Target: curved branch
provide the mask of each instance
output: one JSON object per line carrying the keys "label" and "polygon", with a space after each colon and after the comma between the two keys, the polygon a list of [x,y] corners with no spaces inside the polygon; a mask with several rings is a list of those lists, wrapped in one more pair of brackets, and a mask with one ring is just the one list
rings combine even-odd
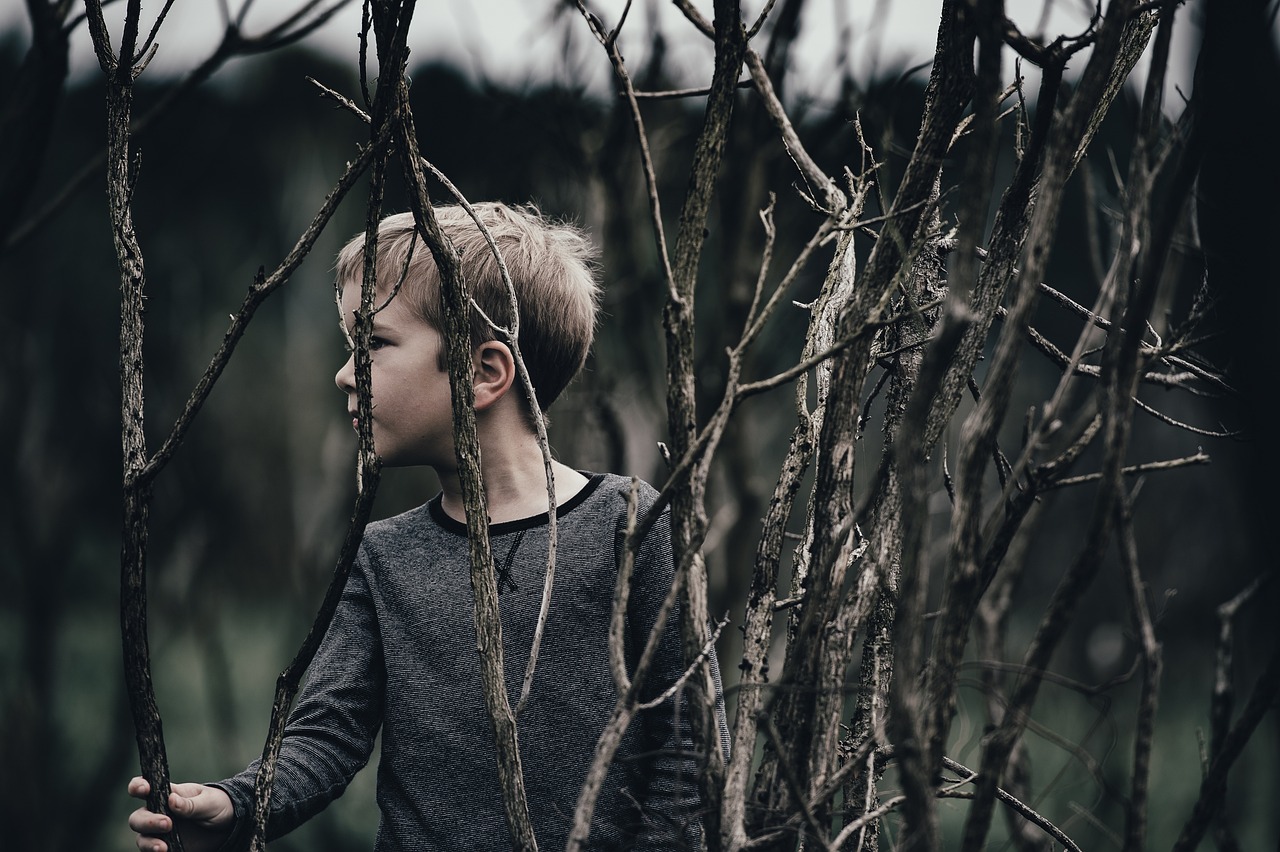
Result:
{"label": "curved branch", "polygon": [[[1054,824],[1025,804],[1001,788],[997,787],[997,797],[1024,817],[1037,825],[1071,852],[1081,852],[1080,847]],[[978,774],[948,757],[943,756],[944,766],[954,771],[967,773],[971,782]],[[938,795],[959,798],[968,798],[974,794],[963,795],[956,793],[944,793],[940,791]]]}
{"label": "curved branch", "polygon": [[380,135],[361,149],[360,155],[351,162],[289,254],[268,277],[260,270],[226,332],[221,343],[196,386],[162,446],[147,462],[139,474],[144,481],[151,481],[163,470],[184,438],[187,431],[228,363],[256,310],[267,297],[287,281],[309,252],[341,201],[368,168],[378,150],[385,145],[389,131],[384,128]]}

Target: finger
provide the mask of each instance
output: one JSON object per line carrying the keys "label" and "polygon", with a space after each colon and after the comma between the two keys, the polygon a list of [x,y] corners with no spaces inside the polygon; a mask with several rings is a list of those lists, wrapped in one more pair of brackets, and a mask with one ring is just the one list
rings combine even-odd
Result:
{"label": "finger", "polygon": [[161,840],[154,838],[138,836],[136,844],[140,852],[167,852],[167,845]]}
{"label": "finger", "polygon": [[129,828],[140,835],[159,835],[168,833],[172,828],[172,822],[168,816],[152,812],[144,808],[139,808],[131,813],[128,820]]}
{"label": "finger", "polygon": [[140,776],[136,776],[130,780],[128,787],[128,792],[131,797],[140,798],[146,798],[150,791],[150,786],[146,779]]}

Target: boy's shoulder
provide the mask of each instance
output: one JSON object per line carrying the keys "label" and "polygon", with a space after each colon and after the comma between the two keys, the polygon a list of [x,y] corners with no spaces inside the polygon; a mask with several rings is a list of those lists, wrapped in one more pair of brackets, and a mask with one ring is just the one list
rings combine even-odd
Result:
{"label": "boy's shoulder", "polygon": [[637,478],[610,473],[593,473],[582,471],[589,479],[580,493],[565,503],[557,512],[558,523],[569,525],[580,524],[586,526],[605,524],[621,528],[625,526],[629,506],[634,497],[638,517],[642,517],[655,503],[659,494],[650,484]]}
{"label": "boy's shoulder", "polygon": [[431,551],[437,546],[430,540],[436,533],[436,526],[430,519],[430,504],[425,504],[388,518],[371,521],[366,525],[359,548],[365,557],[380,561],[391,555],[402,555],[408,551]]}
{"label": "boy's shoulder", "polygon": [[590,502],[625,513],[634,487],[636,498],[636,504],[639,511],[643,512],[653,505],[659,493],[648,483],[638,478],[611,473],[594,473],[582,471],[588,478],[588,484],[583,488],[587,493],[584,503]]}

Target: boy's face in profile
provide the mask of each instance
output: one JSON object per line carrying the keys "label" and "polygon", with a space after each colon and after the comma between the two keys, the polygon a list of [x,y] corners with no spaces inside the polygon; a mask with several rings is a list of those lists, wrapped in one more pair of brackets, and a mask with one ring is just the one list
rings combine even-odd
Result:
{"label": "boy's face in profile", "polygon": [[[387,465],[454,465],[451,400],[448,373],[441,369],[443,340],[439,332],[411,310],[404,298],[396,297],[375,315],[370,343],[374,450]],[[354,359],[352,355],[334,377],[336,384],[347,396],[347,410],[356,426],[357,406]],[[349,282],[343,287],[341,299],[342,318],[349,335],[354,335],[354,313],[359,307],[361,290],[358,282]],[[382,305],[386,294],[379,293],[375,305]]]}

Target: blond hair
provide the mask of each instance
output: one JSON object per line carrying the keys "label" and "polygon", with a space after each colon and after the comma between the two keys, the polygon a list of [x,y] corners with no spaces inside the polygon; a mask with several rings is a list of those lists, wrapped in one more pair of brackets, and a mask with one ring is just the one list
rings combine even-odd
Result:
{"label": "blond hair", "polygon": [[[473,208],[501,251],[519,304],[519,346],[540,406],[545,409],[556,399],[581,368],[594,337],[600,290],[593,271],[595,250],[587,236],[573,225],[548,220],[533,205],[512,207],[501,203],[476,203]],[[431,252],[416,232],[411,212],[384,217],[379,226],[377,245],[377,290],[383,298],[394,290],[408,262],[408,272],[396,298],[406,299],[409,307],[433,328],[442,329],[439,278]],[[471,295],[484,314],[504,328],[511,328],[511,302],[491,247],[468,213],[457,205],[434,207],[437,221],[460,255],[462,273]],[[363,280],[364,234],[360,233],[344,246],[337,257],[336,274],[339,288]],[[479,312],[471,310],[471,346],[500,338]]]}

